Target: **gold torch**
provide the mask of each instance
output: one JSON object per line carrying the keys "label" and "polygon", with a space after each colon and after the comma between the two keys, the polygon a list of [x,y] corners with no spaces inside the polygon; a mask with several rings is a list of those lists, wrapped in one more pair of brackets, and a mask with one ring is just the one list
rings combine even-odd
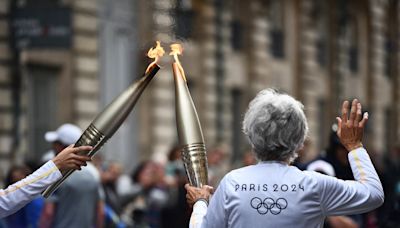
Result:
{"label": "gold torch", "polygon": [[172,64],[174,76],[175,90],[176,112],[177,131],[180,145],[183,147],[181,151],[183,163],[190,183],[193,186],[200,187],[208,184],[208,173],[206,151],[202,131],[197,113],[187,85],[184,71],[177,55],[181,55],[183,50],[181,44],[171,44],[171,51],[170,55],[174,55],[175,62]]}
{"label": "gold torch", "polygon": [[[91,157],[101,148],[101,147],[117,130],[121,125],[134,107],[141,94],[160,68],[157,64],[158,60],[165,52],[161,46],[158,40],[155,48],[151,48],[148,52],[148,57],[156,59],[151,63],[150,63],[141,79],[135,82],[117,97],[100,113],[83,133],[80,138],[75,144],[75,148],[84,145],[89,145],[94,148],[86,154]],[[62,178],[47,188],[42,194],[46,198],[52,194],[66,179],[66,178],[73,173],[73,169],[64,173]]]}

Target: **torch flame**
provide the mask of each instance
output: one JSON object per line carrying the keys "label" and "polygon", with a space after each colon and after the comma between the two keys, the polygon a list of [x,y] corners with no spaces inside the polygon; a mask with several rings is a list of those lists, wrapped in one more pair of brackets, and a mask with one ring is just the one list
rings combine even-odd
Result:
{"label": "torch flame", "polygon": [[155,48],[151,47],[147,54],[148,57],[153,59],[155,60],[151,63],[149,65],[146,70],[146,74],[155,63],[156,65],[158,61],[165,53],[165,52],[163,48],[160,43],[160,41],[156,41],[156,46]]}
{"label": "torch flame", "polygon": [[183,49],[182,45],[177,43],[170,45],[171,51],[169,55],[172,55],[174,58],[176,64],[177,64],[181,74],[182,74],[184,80],[186,81],[186,77],[182,66],[179,60],[178,55],[182,55]]}

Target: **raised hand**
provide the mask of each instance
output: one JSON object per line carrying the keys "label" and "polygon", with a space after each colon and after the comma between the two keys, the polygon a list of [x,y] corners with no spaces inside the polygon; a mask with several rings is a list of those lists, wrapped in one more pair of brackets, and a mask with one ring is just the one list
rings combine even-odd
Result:
{"label": "raised hand", "polygon": [[85,155],[79,155],[80,152],[87,151],[89,151],[93,148],[90,146],[82,146],[74,148],[73,148],[71,144],[70,146],[66,148],[57,155],[57,156],[52,159],[54,163],[60,171],[62,173],[69,170],[73,169],[77,170],[76,169],[80,170],[82,166],[86,166],[86,162],[90,161],[92,159],[91,158]]}
{"label": "raised hand", "polygon": [[[357,99],[353,99],[351,106],[351,110],[348,101],[344,101],[342,107],[342,116],[336,118],[338,122],[338,127],[337,134],[341,142],[345,148],[349,151],[356,149],[363,146],[362,144],[362,140],[365,126],[368,120],[368,113],[364,113],[362,116],[362,105]],[[348,114],[350,110],[350,115]]]}

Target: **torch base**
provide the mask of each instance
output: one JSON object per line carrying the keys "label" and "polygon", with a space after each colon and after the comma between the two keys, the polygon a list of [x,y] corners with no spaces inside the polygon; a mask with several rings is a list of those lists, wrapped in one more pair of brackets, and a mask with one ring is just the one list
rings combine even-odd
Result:
{"label": "torch base", "polygon": [[184,146],[181,152],[184,165],[189,181],[192,186],[200,187],[208,184],[208,169],[207,164],[206,149],[204,143],[195,143]]}

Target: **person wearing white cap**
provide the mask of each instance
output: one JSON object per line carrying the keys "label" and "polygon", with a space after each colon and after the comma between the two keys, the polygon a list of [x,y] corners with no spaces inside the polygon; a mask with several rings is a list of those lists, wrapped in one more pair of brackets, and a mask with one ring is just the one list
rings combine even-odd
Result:
{"label": "person wearing white cap", "polygon": [[[52,143],[52,149],[45,153],[41,159],[43,163],[51,159],[58,153],[68,146],[72,144],[76,143],[82,134],[82,130],[77,126],[73,124],[67,123],[62,125],[54,131],[50,131],[46,132],[44,137],[47,142]],[[84,169],[90,171],[96,180],[100,181],[100,175],[98,171],[94,165],[90,161]]]}
{"label": "person wearing white cap", "polygon": [[348,159],[354,175],[355,181],[345,181],[315,172],[303,171],[289,165],[297,157],[297,152],[302,146],[307,135],[308,127],[302,104],[287,94],[280,94],[275,91],[267,89],[262,91],[251,102],[244,118],[243,129],[257,157],[261,161],[256,165],[249,166],[231,171],[222,179],[208,206],[208,201],[212,192],[212,188],[206,185],[201,188],[185,185],[188,203],[194,205],[189,228],[252,227],[323,227],[326,216],[348,215],[368,212],[382,205],[384,198],[382,185],[368,154],[362,143],[364,128],[368,119],[368,113],[362,114],[361,105],[356,98],[352,101],[350,112],[348,100],[344,102],[342,108],[342,116],[337,118],[338,124],[337,134],[341,142],[348,152]]}
{"label": "person wearing white cap", "polygon": [[312,171],[318,172],[329,176],[335,176],[335,171],[333,166],[329,163],[323,160],[317,160],[313,161],[307,166],[307,170]]}
{"label": "person wearing white cap", "polygon": [[50,150],[43,155],[41,159],[42,162],[45,162],[53,158],[57,152],[61,151],[61,150],[70,145],[75,143],[78,140],[82,133],[81,129],[75,125],[68,123],[61,125],[57,130],[53,131],[49,131],[45,133],[44,137],[47,142],[52,143],[52,150]]}
{"label": "person wearing white cap", "polygon": [[[40,227],[50,227],[54,228],[73,227],[101,227],[102,216],[103,212],[103,195],[101,187],[99,171],[89,161],[86,166],[80,172],[75,172],[68,177],[62,185],[46,200],[40,220]],[[81,129],[75,125],[68,123],[62,125],[54,131],[50,131],[45,134],[45,138],[47,142],[52,143],[53,154],[57,154],[67,146],[72,143],[76,143],[79,139],[82,133]]]}
{"label": "person wearing white cap", "polygon": [[5,189],[0,189],[0,218],[5,217],[15,212],[34,199],[47,187],[59,180],[62,176],[62,172],[72,169],[80,169],[81,166],[85,166],[86,162],[91,159],[87,156],[77,155],[81,152],[85,151],[89,151],[93,148],[89,146],[82,146],[76,148],[68,147],[60,152],[58,155],[43,165],[33,173],[25,178],[9,186]]}

